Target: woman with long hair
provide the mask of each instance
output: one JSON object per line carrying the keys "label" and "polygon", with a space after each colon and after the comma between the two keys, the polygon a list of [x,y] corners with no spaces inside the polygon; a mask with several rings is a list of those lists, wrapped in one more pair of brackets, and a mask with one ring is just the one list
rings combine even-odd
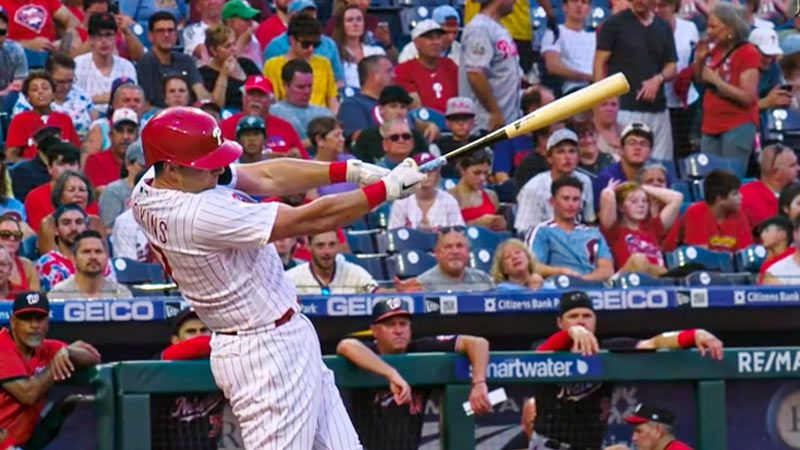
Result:
{"label": "woman with long hair", "polygon": [[504,241],[497,247],[490,273],[496,284],[497,290],[535,290],[540,288],[544,280],[536,271],[536,259],[529,247],[519,239],[511,238]]}
{"label": "woman with long hair", "polygon": [[27,237],[24,232],[23,228],[23,224],[18,218],[11,214],[0,215],[0,244],[8,253],[11,257],[12,262],[12,266],[8,281],[12,292],[19,292],[29,290],[40,290],[40,285],[37,273],[33,262],[28,259],[17,254],[21,246],[22,241]]}
{"label": "woman with long hair", "polygon": [[383,47],[365,44],[365,13],[356,5],[348,5],[338,14],[332,36],[337,45],[343,64],[345,80],[345,85],[360,88],[360,83],[358,73],[358,64],[363,58],[374,55],[385,55]]}
{"label": "woman with long hair", "polygon": [[478,225],[496,231],[506,230],[507,224],[505,217],[496,213],[500,202],[495,192],[484,187],[491,170],[492,157],[486,150],[480,149],[472,151],[468,154],[458,158],[457,162],[461,176],[459,183],[448,191],[458,200],[464,221],[469,225]]}
{"label": "woman with long hair", "polygon": [[211,94],[213,100],[221,108],[228,108],[238,110],[242,109],[242,89],[248,76],[261,74],[261,70],[252,60],[238,56],[237,51],[234,31],[229,27],[223,24],[218,24],[210,27],[206,32],[205,45],[212,58],[206,64],[199,68],[205,87]]}

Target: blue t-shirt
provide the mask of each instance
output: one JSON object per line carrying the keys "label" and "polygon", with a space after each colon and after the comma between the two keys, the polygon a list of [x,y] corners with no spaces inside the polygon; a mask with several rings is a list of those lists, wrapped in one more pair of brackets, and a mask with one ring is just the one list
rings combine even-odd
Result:
{"label": "blue t-shirt", "polygon": [[349,137],[355,132],[371,127],[378,126],[372,114],[373,108],[378,104],[378,100],[374,98],[366,96],[359,92],[352,96],[344,99],[340,107],[337,118],[343,125],[343,129],[345,136]]}
{"label": "blue t-shirt", "polygon": [[[331,63],[336,81],[344,81],[344,72],[340,56],[335,41],[327,36],[321,36],[321,45],[314,51],[314,55],[326,57]],[[265,49],[263,57],[264,61],[276,56],[285,55],[289,50],[289,43],[287,33],[283,33],[271,41]]]}
{"label": "blue t-shirt", "polygon": [[584,275],[590,273],[595,270],[599,259],[613,259],[609,246],[597,227],[592,227],[576,223],[572,232],[568,232],[558,227],[554,219],[540,224],[533,229],[526,240],[528,245],[532,250],[538,261],[549,266],[558,267],[566,267]]}
{"label": "blue t-shirt", "polygon": [[301,139],[307,139],[307,128],[309,123],[314,119],[318,117],[333,117],[333,113],[329,109],[314,105],[308,105],[307,107],[301,108],[284,101],[280,101],[269,108],[270,115],[280,118],[290,123],[297,132]]}

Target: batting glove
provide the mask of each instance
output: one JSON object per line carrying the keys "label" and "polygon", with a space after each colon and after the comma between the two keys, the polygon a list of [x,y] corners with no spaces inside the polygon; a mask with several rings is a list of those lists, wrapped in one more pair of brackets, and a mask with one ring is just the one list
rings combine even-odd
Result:
{"label": "batting glove", "polygon": [[376,183],[389,174],[390,170],[355,159],[351,159],[347,161],[346,181],[349,183],[354,183],[361,187]]}
{"label": "batting glove", "polygon": [[390,172],[387,176],[382,179],[386,189],[387,197],[387,201],[408,197],[413,194],[420,182],[425,179],[427,175],[421,172],[418,166],[411,158],[407,158]]}

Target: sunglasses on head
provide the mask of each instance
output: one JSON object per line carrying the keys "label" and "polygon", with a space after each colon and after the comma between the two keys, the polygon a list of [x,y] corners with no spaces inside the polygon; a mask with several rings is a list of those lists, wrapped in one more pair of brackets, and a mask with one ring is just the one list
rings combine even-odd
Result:
{"label": "sunglasses on head", "polygon": [[17,241],[21,241],[23,237],[23,233],[20,231],[1,230],[3,231],[0,231],[0,239],[12,239]]}
{"label": "sunglasses on head", "polygon": [[387,138],[393,142],[397,142],[401,140],[408,141],[412,140],[413,138],[412,134],[410,133],[402,133],[398,134],[393,134],[388,136]]}
{"label": "sunglasses on head", "polygon": [[319,48],[321,44],[321,41],[300,41],[302,48],[307,49],[312,46],[315,49]]}
{"label": "sunglasses on head", "polygon": [[458,225],[456,226],[450,226],[442,227],[438,229],[438,234],[440,235],[444,235],[449,233],[452,232],[464,233],[465,231],[465,227],[463,226]]}

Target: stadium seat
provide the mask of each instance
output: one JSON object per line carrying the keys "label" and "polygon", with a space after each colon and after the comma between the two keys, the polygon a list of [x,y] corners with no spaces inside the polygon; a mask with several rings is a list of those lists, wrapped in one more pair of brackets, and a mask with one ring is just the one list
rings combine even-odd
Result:
{"label": "stadium seat", "polygon": [[441,178],[439,185],[439,188],[444,190],[448,190],[456,186],[457,185],[459,180],[455,178]]}
{"label": "stadium seat", "polygon": [[772,109],[766,115],[766,122],[763,126],[767,139],[780,142],[793,148],[797,148],[800,143],[800,112],[790,109]]}
{"label": "stadium seat", "polygon": [[339,89],[339,94],[342,99],[355,96],[359,91],[359,88],[354,87],[350,86],[346,86],[344,87]]}
{"label": "stadium seat", "polygon": [[367,223],[371,229],[375,229],[377,228],[382,229],[386,229],[388,226],[389,216],[391,208],[391,202],[382,205],[377,208],[369,213],[367,217]]}
{"label": "stadium seat", "polygon": [[481,248],[470,251],[469,258],[469,267],[481,270],[487,273],[489,273],[491,269],[493,261],[494,253],[493,251]]}
{"label": "stadium seat", "polygon": [[641,273],[627,273],[614,280],[614,286],[623,289],[632,289],[641,287],[662,286],[675,286],[675,280],[668,278],[657,278]]}
{"label": "stadium seat", "polygon": [[731,160],[725,159],[711,154],[703,153],[695,153],[685,158],[680,161],[681,172],[684,178],[689,179],[702,179],[715,169],[721,169],[730,171],[740,176],[744,176],[745,169],[741,168],[738,163]]}
{"label": "stadium seat", "polygon": [[511,232],[497,232],[478,226],[468,226],[465,231],[468,240],[473,251],[480,249],[485,249],[493,254],[498,245],[505,240],[511,237]]}
{"label": "stadium seat", "polygon": [[666,160],[652,159],[648,162],[653,163],[661,164],[665,168],[667,172],[668,178],[674,182],[674,180],[678,179],[677,165],[674,161]]}
{"label": "stadium seat", "polygon": [[28,64],[29,69],[40,69],[44,68],[47,59],[49,55],[49,52],[39,51],[35,51],[25,48],[24,50],[25,54]]}
{"label": "stadium seat", "polygon": [[376,236],[377,242],[377,251],[381,253],[395,253],[407,250],[415,250],[423,252],[427,252],[432,251],[436,243],[437,235],[434,233],[407,228],[400,228],[387,231],[388,232]]}
{"label": "stadium seat", "polygon": [[431,255],[427,253],[415,250],[407,250],[386,258],[387,273],[390,280],[396,276],[402,279],[416,277],[437,264],[436,259]]}
{"label": "stadium seat", "polygon": [[372,254],[377,253],[377,248],[375,242],[375,236],[378,232],[378,230],[364,230],[362,231],[346,231],[345,236],[349,247],[352,252],[356,254],[361,254],[365,253]]}
{"label": "stadium seat", "polygon": [[390,278],[387,275],[383,255],[364,255],[342,254],[346,261],[359,265],[370,273],[375,280],[386,280]]}
{"label": "stadium seat", "polygon": [[608,2],[601,0],[594,0],[590,8],[590,14],[586,20],[586,27],[591,31],[596,30],[600,24],[604,21],[606,17],[610,15],[610,11],[608,7]]}
{"label": "stadium seat", "polygon": [[579,288],[602,288],[607,287],[603,281],[587,281],[580,278],[566,275],[559,275],[548,278],[545,282],[545,286],[548,288],[560,289]]}
{"label": "stadium seat", "polygon": [[35,235],[29,237],[22,241],[18,254],[32,261],[36,261],[40,257],[38,249],[38,237]]}
{"label": "stadium seat", "polygon": [[761,245],[752,245],[735,253],[735,259],[737,270],[745,272],[750,272],[757,273],[759,272],[767,254],[766,249]]}
{"label": "stadium seat", "polygon": [[692,273],[684,278],[684,284],[687,286],[704,286],[727,285],[747,285],[751,284],[751,274],[747,273],[738,273],[728,274],[715,272],[697,271]]}
{"label": "stadium seat", "polygon": [[692,197],[696,201],[705,199],[703,180],[689,180],[689,187]]}
{"label": "stadium seat", "polygon": [[343,228],[347,230],[362,231],[370,229],[367,222],[367,216],[363,216],[346,225]]}
{"label": "stadium seat", "polygon": [[732,256],[729,252],[715,252],[700,247],[690,246],[681,246],[677,250],[665,254],[666,266],[671,269],[685,265],[689,263],[698,263],[703,265],[707,270],[711,271],[734,272]]}
{"label": "stadium seat", "polygon": [[440,111],[434,110],[436,109],[422,107],[411,111],[410,114],[413,118],[422,121],[429,122],[433,122],[441,131],[447,130],[444,114]]}
{"label": "stadium seat", "polygon": [[691,202],[695,200],[690,186],[690,182],[686,180],[677,179],[673,179],[671,187],[672,189],[681,193],[684,198],[684,202]]}
{"label": "stadium seat", "polygon": [[125,258],[113,258],[112,263],[118,283],[126,284],[155,283],[162,283],[166,282],[166,277],[162,267],[158,264],[144,263]]}

